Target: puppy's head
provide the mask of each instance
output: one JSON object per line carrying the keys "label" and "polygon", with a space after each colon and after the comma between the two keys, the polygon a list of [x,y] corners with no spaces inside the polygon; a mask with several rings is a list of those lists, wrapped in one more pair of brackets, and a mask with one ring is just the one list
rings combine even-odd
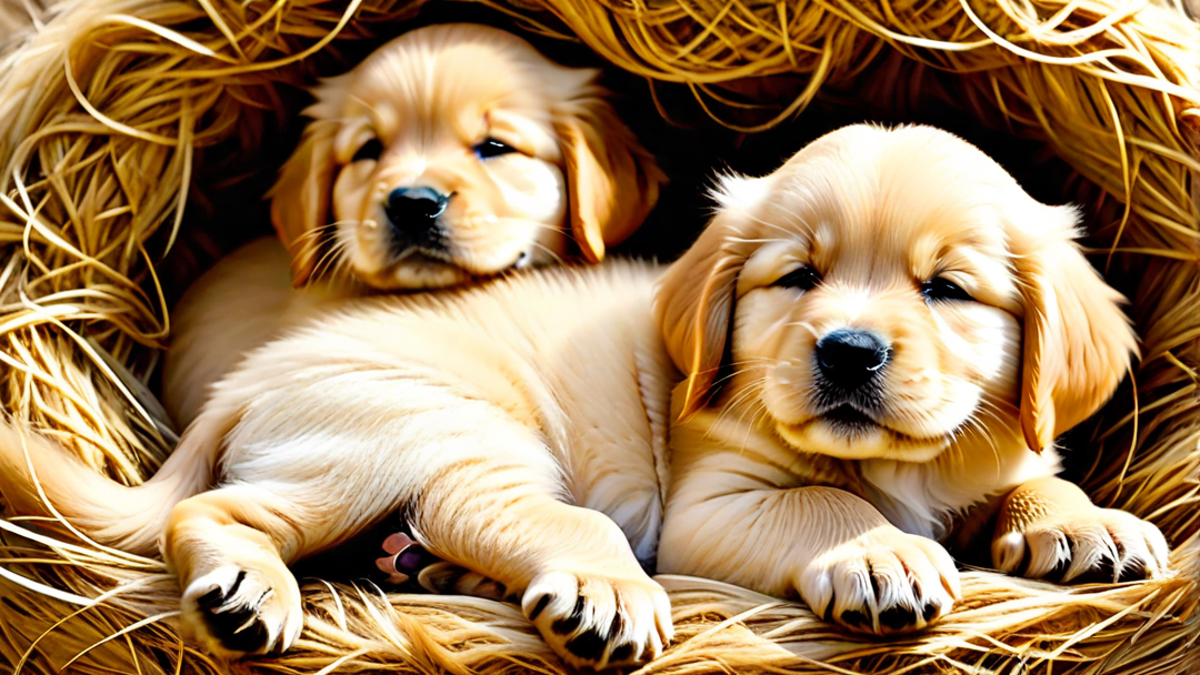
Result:
{"label": "puppy's head", "polygon": [[718,190],[718,213],[695,245],[666,274],[659,289],[658,313],[673,359],[688,378],[681,391],[684,415],[707,405],[731,406],[774,425],[775,431],[796,449],[848,459],[884,458],[918,462],[932,459],[966,433],[1000,431],[1038,451],[1103,405],[1127,370],[1134,339],[1114,291],[1101,280],[1074,244],[1078,215],[1072,208],[1044,206],[1028,196],[1002,168],[978,150],[950,134],[924,126],[889,130],[861,125],[842,129],[813,142],[769,177],[724,179]]}
{"label": "puppy's head", "polygon": [[606,248],[630,235],[655,203],[664,176],[604,99],[594,70],[559,67],[513,34],[479,25],[453,24],[416,29],[387,44],[347,74],[324,81],[315,91],[317,102],[305,112],[312,118],[299,147],[286,163],[271,194],[273,224],[292,252],[294,281],[298,286],[327,268],[345,267],[367,284],[384,289],[412,289],[444,286],[577,254],[592,262],[602,260]]}

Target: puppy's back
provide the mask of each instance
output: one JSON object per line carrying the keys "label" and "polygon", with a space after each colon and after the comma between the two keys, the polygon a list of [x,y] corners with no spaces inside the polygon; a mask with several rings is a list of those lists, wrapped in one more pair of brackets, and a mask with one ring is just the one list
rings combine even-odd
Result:
{"label": "puppy's back", "polygon": [[651,264],[631,261],[614,261],[598,267],[556,268],[518,275],[465,290],[378,298],[349,303],[330,316],[301,326],[289,339],[319,340],[336,333],[364,341],[383,352],[406,358],[424,359],[432,355],[439,367],[448,364],[439,357],[448,340],[455,343],[465,339],[483,348],[501,349],[541,366],[544,371],[554,369],[567,357],[580,366],[604,362],[613,355],[612,349],[626,349],[658,340],[650,306],[660,267]]}

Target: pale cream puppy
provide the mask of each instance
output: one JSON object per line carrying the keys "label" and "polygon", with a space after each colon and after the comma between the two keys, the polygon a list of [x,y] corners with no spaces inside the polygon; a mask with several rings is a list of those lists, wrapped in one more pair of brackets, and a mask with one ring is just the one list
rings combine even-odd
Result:
{"label": "pale cream puppy", "polygon": [[[661,521],[670,390],[677,377],[650,310],[653,284],[660,272],[649,264],[613,263],[602,268],[563,268],[496,281],[472,290],[349,301],[254,351],[218,386],[161,471],[141,487],[126,488],[86,468],[46,438],[0,424],[0,492],[16,513],[45,514],[33,476],[56,510],[82,532],[102,543],[141,554],[161,553],[180,581],[182,622],[189,637],[211,653],[228,656],[288,649],[300,635],[303,619],[299,587],[287,565],[333,546],[397,511],[406,516],[418,541],[439,557],[503,584],[548,641],[570,664],[594,667],[636,663],[659,653],[673,633],[668,597],[639,564],[653,561]],[[246,255],[241,261],[250,271],[272,262]]]}
{"label": "pale cream puppy", "polygon": [[607,92],[597,84],[598,69],[560,67],[512,33],[476,24],[444,24],[412,30],[379,48],[349,73],[322,81],[313,91],[317,101],[304,112],[312,119],[298,148],[284,166],[272,193],[271,220],[293,256],[292,273],[298,286],[327,267],[344,268],[370,287],[394,289],[441,287],[573,255],[593,263],[635,230],[655,203],[664,176],[606,100]]}
{"label": "pale cream puppy", "polygon": [[[761,178],[730,177],[720,182],[718,215],[693,247],[668,271],[659,294],[659,315],[670,352],[687,379],[676,391],[672,434],[673,475],[659,554],[660,571],[708,576],[780,596],[800,596],[818,615],[854,630],[879,634],[919,629],[947,613],[961,593],[955,563],[939,541],[969,542],[977,534],[990,538],[993,563],[1001,570],[1034,578],[1127,580],[1163,574],[1168,548],[1157,528],[1125,512],[1095,507],[1078,487],[1055,477],[1060,468],[1053,441],[1101,407],[1128,369],[1134,340],[1115,291],[1103,283],[1074,244],[1079,216],[1073,208],[1045,206],[1030,198],[1000,166],[966,142],[934,128],[852,126],[829,134],[803,149],[776,172]],[[995,518],[994,532],[980,531]]]}
{"label": "pale cream puppy", "polygon": [[[181,428],[194,419],[210,385],[231,369],[246,351],[260,345],[281,327],[303,319],[327,300],[365,295],[373,290],[417,290],[470,283],[505,272],[569,260],[596,262],[637,228],[656,201],[664,176],[606,99],[608,93],[596,83],[599,70],[560,67],[512,33],[477,24],[447,24],[415,29],[385,44],[348,73],[322,81],[313,91],[317,101],[304,112],[311,120],[271,193],[271,218],[286,252],[264,240],[230,256],[191,288],[173,315],[172,343],[164,367],[164,405]],[[241,264],[246,256],[271,260],[259,270]]]}

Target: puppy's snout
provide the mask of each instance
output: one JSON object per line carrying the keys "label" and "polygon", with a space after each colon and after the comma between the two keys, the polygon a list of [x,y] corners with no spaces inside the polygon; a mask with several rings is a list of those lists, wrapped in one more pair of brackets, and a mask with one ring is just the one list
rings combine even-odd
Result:
{"label": "puppy's snout", "polygon": [[890,347],[882,338],[873,332],[849,329],[840,329],[830,332],[817,342],[815,351],[817,364],[823,376],[831,385],[848,392],[859,388],[876,377],[887,364],[890,354]]}
{"label": "puppy's snout", "polygon": [[445,212],[451,197],[428,187],[403,187],[394,189],[388,196],[385,208],[386,215],[395,232],[402,237],[405,243],[414,244],[423,248],[442,248],[444,244],[442,231],[437,219]]}

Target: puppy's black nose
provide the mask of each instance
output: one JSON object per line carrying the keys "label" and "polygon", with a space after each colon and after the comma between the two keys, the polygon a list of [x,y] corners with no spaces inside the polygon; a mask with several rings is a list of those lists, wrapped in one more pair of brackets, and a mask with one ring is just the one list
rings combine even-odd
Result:
{"label": "puppy's black nose", "polygon": [[853,391],[870,381],[885,367],[889,359],[890,351],[888,346],[882,338],[872,332],[848,329],[839,329],[828,334],[818,341],[815,349],[818,367],[825,378],[830,384],[845,391]]}
{"label": "puppy's black nose", "polygon": [[415,244],[422,247],[441,247],[442,233],[437,221],[449,204],[449,196],[440,193],[429,187],[404,187],[394,189],[388,196],[384,211],[395,232],[403,237],[406,243]]}

